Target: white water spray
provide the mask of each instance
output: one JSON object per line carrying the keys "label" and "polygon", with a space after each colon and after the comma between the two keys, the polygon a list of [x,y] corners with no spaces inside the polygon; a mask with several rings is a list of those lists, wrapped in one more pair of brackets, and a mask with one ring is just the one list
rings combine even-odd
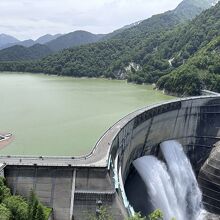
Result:
{"label": "white water spray", "polygon": [[174,189],[176,195],[180,206],[183,210],[185,219],[193,219],[191,220],[197,219],[201,211],[202,198],[202,194],[198,186],[196,178],[189,160],[183,150],[182,145],[175,141],[166,141],[161,144],[160,147],[168,167],[169,173],[173,181]]}
{"label": "white water spray", "polygon": [[162,162],[155,157],[151,156],[147,156],[140,158],[133,162],[135,167],[145,184],[147,188],[151,202],[155,209],[158,208],[162,210],[164,214],[164,219],[169,220],[174,217],[178,220],[196,220],[200,219],[201,208],[202,200],[202,195],[199,188],[193,171],[191,165],[184,152],[181,145],[175,141],[167,141],[161,144],[161,149],[166,162],[167,166]]}

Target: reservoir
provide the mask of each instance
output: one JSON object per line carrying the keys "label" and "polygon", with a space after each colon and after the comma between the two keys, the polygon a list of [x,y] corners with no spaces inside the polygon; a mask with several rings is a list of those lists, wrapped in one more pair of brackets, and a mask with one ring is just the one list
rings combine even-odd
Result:
{"label": "reservoir", "polygon": [[1,97],[0,118],[0,134],[12,133],[13,137],[13,141],[0,150],[0,155],[7,155],[70,156],[84,155],[90,152],[101,135],[119,119],[129,113],[147,105],[173,99],[173,98],[153,89],[151,85],[139,85],[129,84],[125,81],[121,81],[104,79],[84,79],[36,74],[10,73],[0,73],[0,93]]}

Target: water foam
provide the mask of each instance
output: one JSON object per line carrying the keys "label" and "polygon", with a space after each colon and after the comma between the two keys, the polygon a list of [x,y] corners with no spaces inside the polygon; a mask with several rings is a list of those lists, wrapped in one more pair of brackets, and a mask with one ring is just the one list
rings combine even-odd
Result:
{"label": "water foam", "polygon": [[203,212],[202,207],[202,194],[199,188],[191,165],[186,155],[183,150],[182,146],[176,141],[166,141],[161,144],[161,150],[165,160],[166,164],[160,161],[154,156],[146,156],[138,159],[133,162],[134,166],[138,172],[145,184],[147,188],[149,194],[150,200],[155,209],[159,208],[163,211],[164,215],[164,220],[169,220],[173,218],[180,220],[200,220],[203,218],[201,214]]}

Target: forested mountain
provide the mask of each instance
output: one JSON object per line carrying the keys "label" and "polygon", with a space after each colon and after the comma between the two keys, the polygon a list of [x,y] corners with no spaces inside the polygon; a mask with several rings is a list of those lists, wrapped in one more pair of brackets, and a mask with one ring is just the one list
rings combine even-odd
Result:
{"label": "forested mountain", "polygon": [[[130,80],[140,82],[147,82],[149,81],[154,82],[160,77],[170,72],[186,63],[188,59],[192,57],[196,52],[209,43],[209,42],[220,34],[220,25],[219,21],[220,15],[220,2],[216,6],[204,12],[188,24],[181,26],[176,27],[171,31],[167,31],[161,38],[156,50],[151,53],[146,55],[145,58],[141,58],[142,62],[141,63],[143,67],[142,71],[136,72],[130,75]],[[158,78],[154,78],[157,76]]]}
{"label": "forested mountain", "polygon": [[[130,38],[132,37],[142,39],[144,36],[144,40],[146,38],[146,34],[148,35],[152,33],[158,32],[173,28],[175,25],[183,23],[193,19],[203,11],[211,7],[213,3],[216,0],[183,0],[174,10],[170,11],[157,15],[155,15],[148,19],[144,20],[141,22],[135,23],[129,28],[125,28],[125,30],[121,32],[119,28],[118,34],[114,34],[114,38],[117,39],[123,40],[123,38]],[[104,37],[107,39],[108,35]],[[112,34],[111,32],[110,35]]]}
{"label": "forested mountain", "polygon": [[61,34],[56,34],[54,35],[48,34],[45,35],[40,37],[34,42],[40,44],[45,44],[51,41],[56,39],[61,36],[63,35]]}
{"label": "forested mountain", "polygon": [[124,26],[123,27],[116,30],[108,34],[107,34],[104,36],[103,37],[101,40],[106,40],[112,38],[114,36],[119,34],[120,33],[121,33],[126,30],[136,26],[140,24],[142,21],[137,21],[137,22]]}
{"label": "forested mountain", "polygon": [[[77,31],[63,35],[59,34],[55,35],[45,35],[39,38],[35,41],[31,40],[17,41],[13,43],[5,44],[0,47],[0,61],[18,61],[39,59],[51,54],[55,53],[66,48],[70,48],[78,46],[96,42],[100,40],[104,35],[97,35],[84,31]],[[27,55],[30,54],[30,57]],[[33,53],[36,52],[36,54]],[[20,57],[19,55],[20,52]]]}
{"label": "forested mountain", "polygon": [[61,36],[56,39],[51,41],[46,44],[52,51],[59,51],[64,49],[82,45],[96,42],[102,38],[104,36],[100,34],[100,35],[93,34],[89,32],[83,31],[75,31]]}
{"label": "forested mountain", "polygon": [[9,35],[4,34],[0,34],[0,47],[2,47],[2,46],[7,44],[19,42],[19,40]]}
{"label": "forested mountain", "polygon": [[52,53],[52,52],[49,48],[44,45],[38,44],[36,44],[30,47],[26,47],[18,45],[16,45],[12,47],[1,50],[0,51],[0,61],[9,61],[7,60],[15,61],[30,60],[35,59],[39,59],[44,57]]}
{"label": "forested mountain", "polygon": [[203,47],[193,56],[189,58],[189,60],[171,73],[160,78],[157,84],[160,89],[165,89],[165,90],[175,94],[190,95],[201,95],[201,89],[208,89],[208,90],[220,92],[220,36],[213,39],[210,43]]}
{"label": "forested mountain", "polygon": [[[187,61],[202,48],[208,44],[219,35],[220,29],[219,17],[220,9],[220,3],[196,17],[201,11],[211,6],[214,1],[202,0],[185,0],[174,10],[158,15],[153,16],[149,19],[143,21],[139,24],[125,30],[113,36],[109,39],[100,42],[61,51],[60,53],[44,58],[38,62],[13,63],[7,62],[0,64],[0,70],[42,72],[50,74],[54,74],[74,76],[102,76],[116,78],[126,78],[130,81],[138,83],[154,83],[158,81],[158,87],[163,88],[171,92],[190,94],[200,93],[200,90],[195,90],[191,88],[188,90],[183,89],[178,91],[169,88],[166,83],[170,82],[174,76],[179,76],[182,66],[186,65]],[[195,19],[190,22],[188,21],[194,17]],[[186,83],[188,75],[186,73]]]}
{"label": "forested mountain", "polygon": [[180,16],[184,19],[193,19],[195,16],[195,14],[199,14],[205,9],[211,8],[210,7],[215,5],[218,2],[215,0],[185,0],[180,3],[180,4],[174,11],[174,13],[178,14]]}

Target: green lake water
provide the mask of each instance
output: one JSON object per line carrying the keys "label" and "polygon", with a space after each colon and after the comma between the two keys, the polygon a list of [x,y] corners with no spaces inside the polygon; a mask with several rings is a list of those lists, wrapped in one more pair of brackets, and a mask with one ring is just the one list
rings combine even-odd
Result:
{"label": "green lake water", "polygon": [[83,79],[64,77],[50,76],[39,74],[0,73],[0,93],[1,97],[0,118],[0,132],[8,132],[13,134],[15,138],[12,143],[0,151],[0,155],[31,155],[70,156],[83,155],[89,153],[101,135],[112,125],[123,116],[137,109],[153,103],[157,103],[174,98],[153,90],[152,86],[128,84],[124,81],[120,81],[103,79]]}

